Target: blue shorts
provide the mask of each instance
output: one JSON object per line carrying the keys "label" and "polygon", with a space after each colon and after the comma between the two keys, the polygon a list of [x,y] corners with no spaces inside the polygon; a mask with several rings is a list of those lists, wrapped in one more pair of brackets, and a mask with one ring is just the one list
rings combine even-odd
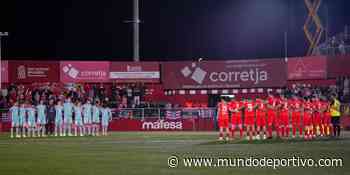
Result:
{"label": "blue shorts", "polygon": [[86,117],[85,115],[84,120],[84,124],[91,124],[92,122],[91,116]]}
{"label": "blue shorts", "polygon": [[19,125],[19,119],[17,116],[16,118],[12,118],[11,127],[18,127]]}
{"label": "blue shorts", "polygon": [[72,116],[68,116],[70,117],[65,117],[64,119],[64,123],[67,124],[72,124],[73,123]]}
{"label": "blue shorts", "polygon": [[82,119],[77,119],[79,120],[75,120],[75,125],[79,126],[83,126],[83,124]]}
{"label": "blue shorts", "polygon": [[35,119],[28,119],[28,123],[27,121],[28,127],[35,127]]}
{"label": "blue shorts", "polygon": [[21,126],[23,126],[25,122],[25,121],[24,117],[19,117],[18,121],[18,125]]}
{"label": "blue shorts", "polygon": [[91,122],[96,123],[100,123],[100,122],[99,118],[93,118],[93,121]]}
{"label": "blue shorts", "polygon": [[58,126],[62,125],[63,123],[63,119],[60,117],[56,117],[55,120],[55,125]]}
{"label": "blue shorts", "polygon": [[108,126],[109,124],[109,120],[104,120],[106,119],[102,120],[102,126]]}
{"label": "blue shorts", "polygon": [[46,119],[42,117],[38,117],[38,124],[43,125],[47,124],[46,123]]}

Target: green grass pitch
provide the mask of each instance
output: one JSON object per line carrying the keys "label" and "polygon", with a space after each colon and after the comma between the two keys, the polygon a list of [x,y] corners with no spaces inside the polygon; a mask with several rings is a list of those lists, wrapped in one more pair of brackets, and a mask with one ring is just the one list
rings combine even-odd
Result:
{"label": "green grass pitch", "polygon": [[[176,175],[199,174],[204,175],[208,174],[227,175],[241,174],[245,175],[268,174],[289,174],[293,175],[312,174],[322,175],[327,174],[333,175],[350,173],[350,151],[350,132],[343,132],[343,138],[336,140],[318,140],[307,142],[299,140],[295,141],[276,140],[247,142],[245,141],[217,142],[217,132],[114,132],[106,137],[59,137],[15,139],[10,139],[8,133],[4,133],[0,134],[0,175],[39,175],[44,174],[57,175],[104,175],[129,174],[152,175],[162,174],[163,175],[172,174]],[[177,168],[169,168],[167,162],[168,157],[172,155],[176,155],[180,157],[198,157],[202,156],[209,157],[263,157],[261,156],[286,158],[294,156],[317,159],[320,158],[343,158],[343,167],[319,168],[298,168],[294,167],[282,168],[236,168],[232,167],[228,168],[207,168],[203,167],[199,168],[191,168],[185,167],[180,163]]]}

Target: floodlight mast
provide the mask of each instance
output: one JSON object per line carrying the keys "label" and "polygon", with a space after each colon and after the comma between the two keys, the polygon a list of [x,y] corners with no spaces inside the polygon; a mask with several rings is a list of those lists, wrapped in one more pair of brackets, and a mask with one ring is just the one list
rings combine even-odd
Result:
{"label": "floodlight mast", "polygon": [[139,46],[139,25],[140,21],[139,16],[139,0],[134,0],[133,3],[133,59],[135,62],[139,62],[140,61]]}
{"label": "floodlight mast", "polygon": [[128,23],[132,23],[133,25],[133,60],[134,62],[138,62],[140,61],[139,44],[139,25],[141,21],[139,18],[139,0],[133,0],[133,19],[131,20],[127,20],[123,22]]}

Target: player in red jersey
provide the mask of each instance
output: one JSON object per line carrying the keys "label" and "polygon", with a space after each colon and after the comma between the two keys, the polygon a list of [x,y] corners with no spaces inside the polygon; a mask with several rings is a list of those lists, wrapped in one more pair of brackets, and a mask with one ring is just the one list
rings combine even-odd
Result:
{"label": "player in red jersey", "polygon": [[307,140],[312,138],[312,121],[313,109],[314,111],[312,103],[310,99],[306,99],[305,103],[304,104],[304,113],[303,118],[304,132],[304,138]]}
{"label": "player in red jersey", "polygon": [[281,134],[280,136],[283,137],[289,137],[289,114],[290,110],[289,107],[290,103],[287,98],[283,95],[281,96],[280,111],[279,126]]}
{"label": "player in red jersey", "polygon": [[293,99],[291,103],[292,111],[292,132],[293,136],[291,137],[295,138],[296,136],[296,131],[298,128],[299,132],[299,137],[301,137],[303,133],[303,131],[301,123],[301,115],[303,110],[303,100],[298,98],[298,96],[293,96]]}
{"label": "player in red jersey", "polygon": [[323,114],[321,127],[323,132],[325,136],[329,136],[331,135],[332,127],[331,118],[330,107],[330,103],[326,100],[322,102],[323,106]]}
{"label": "player in red jersey", "polygon": [[[256,106],[255,105],[254,101],[250,99],[249,99],[244,103],[245,109],[244,107],[245,114],[244,112],[245,117],[244,120],[244,124],[246,129],[247,139],[252,140],[254,135],[255,130],[254,132],[255,126],[254,128],[255,111]],[[249,138],[248,136],[249,134]]]}
{"label": "player in red jersey", "polygon": [[278,134],[278,131],[277,131],[279,127],[278,125],[277,110],[278,103],[278,99],[271,94],[270,93],[267,99],[267,109],[268,107],[267,113],[268,117],[267,115],[268,132],[268,137],[271,138],[272,138],[272,130],[273,124]]}
{"label": "player in red jersey", "polygon": [[315,97],[313,101],[314,110],[313,121],[313,135],[314,137],[318,136],[323,135],[323,132],[321,130],[322,115],[323,111],[323,105],[319,97]]}
{"label": "player in red jersey", "polygon": [[242,109],[244,108],[244,104],[241,101],[233,99],[229,104],[229,108],[231,112],[231,138],[234,138],[235,136],[235,130],[238,129],[239,129],[240,133],[240,139],[242,139],[243,135],[242,118]]}
{"label": "player in red jersey", "polygon": [[218,123],[220,131],[219,140],[223,140],[224,134],[225,131],[226,135],[226,140],[229,140],[229,118],[228,105],[226,101],[225,101],[222,97],[221,102],[218,103]]}
{"label": "player in red jersey", "polygon": [[259,140],[261,135],[261,129],[263,132],[263,139],[266,139],[266,114],[267,108],[266,101],[260,98],[256,99],[256,107],[257,105],[256,114],[256,120],[257,130],[256,128],[257,134],[256,138]]}

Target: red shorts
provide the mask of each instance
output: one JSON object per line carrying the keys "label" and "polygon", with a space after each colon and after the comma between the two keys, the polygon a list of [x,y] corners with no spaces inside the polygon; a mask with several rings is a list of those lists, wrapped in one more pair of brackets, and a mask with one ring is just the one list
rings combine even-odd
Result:
{"label": "red shorts", "polygon": [[328,125],[331,124],[331,117],[329,113],[327,114],[328,113],[324,113],[324,115],[322,119],[322,124]]}
{"label": "red shorts", "polygon": [[299,126],[300,124],[301,113],[299,112],[293,112],[292,115],[292,124],[295,125]]}
{"label": "red shorts", "polygon": [[282,113],[281,111],[280,118],[280,124],[286,126],[290,125],[289,124],[289,112],[287,111],[288,112],[283,111]]}
{"label": "red shorts", "polygon": [[267,120],[268,125],[272,126],[273,124],[277,124],[278,123],[277,121],[276,123],[277,115],[275,111],[268,111],[268,115]]}
{"label": "red shorts", "polygon": [[266,124],[266,113],[264,112],[257,112],[256,123],[257,126],[265,126]]}
{"label": "red shorts", "polygon": [[319,113],[315,113],[313,117],[313,124],[316,125],[320,125],[321,123],[321,114]]}
{"label": "red shorts", "polygon": [[234,125],[241,125],[242,123],[242,118],[241,114],[233,114],[231,118],[231,124]]}
{"label": "red shorts", "polygon": [[312,123],[312,114],[307,112],[304,113],[303,121],[303,125],[306,126],[310,126]]}
{"label": "red shorts", "polygon": [[219,116],[218,123],[219,127],[228,128],[229,124],[229,119],[230,118],[226,117]]}
{"label": "red shorts", "polygon": [[254,125],[254,113],[250,112],[246,112],[245,114],[245,118],[244,123],[246,125]]}

